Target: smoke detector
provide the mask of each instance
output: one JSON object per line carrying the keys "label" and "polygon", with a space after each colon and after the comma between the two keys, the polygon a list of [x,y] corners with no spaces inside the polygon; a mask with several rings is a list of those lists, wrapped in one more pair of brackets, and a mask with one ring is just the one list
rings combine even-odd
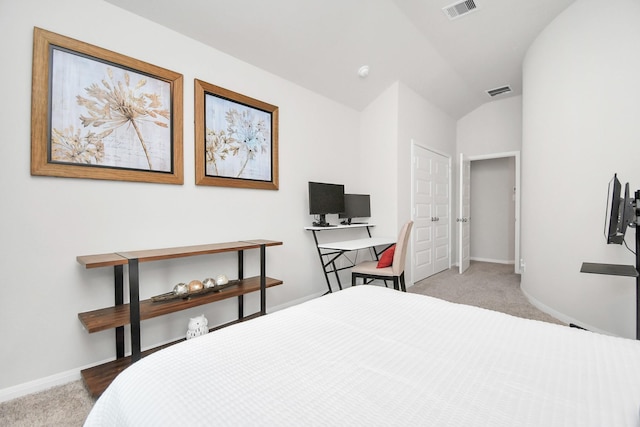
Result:
{"label": "smoke detector", "polygon": [[494,97],[501,94],[510,92],[512,91],[511,86],[507,85],[505,86],[504,86],[492,89],[486,91],[489,96]]}
{"label": "smoke detector", "polygon": [[465,1],[460,1],[450,5],[443,8],[442,9],[449,19],[453,20],[468,14],[477,10],[477,6],[474,0],[467,0]]}
{"label": "smoke detector", "polygon": [[360,78],[366,78],[369,74],[370,69],[368,65],[362,65],[358,70],[358,74]]}

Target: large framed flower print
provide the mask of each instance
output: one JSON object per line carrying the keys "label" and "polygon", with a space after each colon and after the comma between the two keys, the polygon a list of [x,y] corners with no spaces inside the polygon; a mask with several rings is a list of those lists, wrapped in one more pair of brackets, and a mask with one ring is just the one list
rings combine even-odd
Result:
{"label": "large framed flower print", "polygon": [[33,49],[31,157],[31,175],[37,175],[177,184],[183,184],[183,75],[89,44],[35,27]]}
{"label": "large framed flower print", "polygon": [[220,87],[195,79],[195,162],[196,184],[203,185],[278,190],[278,107]]}

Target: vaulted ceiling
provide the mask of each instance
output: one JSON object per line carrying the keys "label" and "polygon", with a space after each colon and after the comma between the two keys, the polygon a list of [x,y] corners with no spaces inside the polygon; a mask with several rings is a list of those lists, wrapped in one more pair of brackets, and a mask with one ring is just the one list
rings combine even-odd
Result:
{"label": "vaulted ceiling", "polygon": [[[400,81],[456,119],[491,100],[520,94],[522,89],[522,62],[528,47],[543,28],[575,0],[472,0],[477,9],[452,20],[441,9],[452,4],[452,0],[131,0],[105,0],[111,3],[311,90],[358,110],[362,109],[393,83]],[[492,98],[485,91],[509,84],[513,92]],[[357,74],[362,65],[369,65],[369,75],[364,79]]]}

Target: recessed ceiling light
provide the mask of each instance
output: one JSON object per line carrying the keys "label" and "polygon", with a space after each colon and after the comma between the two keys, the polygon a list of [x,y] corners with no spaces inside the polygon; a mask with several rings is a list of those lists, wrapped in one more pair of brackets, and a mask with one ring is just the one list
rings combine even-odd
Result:
{"label": "recessed ceiling light", "polygon": [[358,75],[362,78],[366,78],[369,74],[370,69],[368,65],[362,65],[358,70]]}

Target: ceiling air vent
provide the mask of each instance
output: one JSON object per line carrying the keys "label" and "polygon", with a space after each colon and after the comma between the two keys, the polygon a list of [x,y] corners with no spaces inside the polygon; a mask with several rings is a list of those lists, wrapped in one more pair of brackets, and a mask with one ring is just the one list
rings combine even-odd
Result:
{"label": "ceiling air vent", "polygon": [[474,0],[469,0],[465,1],[460,1],[450,5],[442,8],[443,11],[449,18],[451,20],[455,19],[472,12],[476,10],[477,8]]}
{"label": "ceiling air vent", "polygon": [[509,85],[501,87],[500,87],[485,91],[492,97],[494,97],[501,94],[511,92],[512,90]]}

